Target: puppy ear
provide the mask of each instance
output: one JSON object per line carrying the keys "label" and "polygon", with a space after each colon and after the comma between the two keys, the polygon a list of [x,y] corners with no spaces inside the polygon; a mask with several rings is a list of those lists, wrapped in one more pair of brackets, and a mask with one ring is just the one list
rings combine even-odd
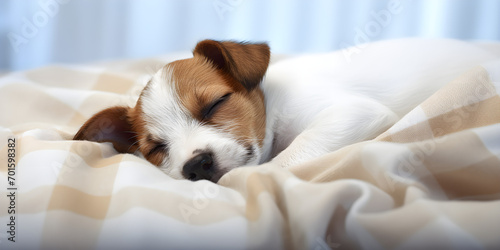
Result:
{"label": "puppy ear", "polygon": [[239,82],[248,90],[250,90],[257,86],[262,80],[268,68],[270,57],[270,47],[265,43],[240,43],[228,41],[220,42],[212,40],[203,40],[197,44],[193,52],[194,55],[201,55],[208,59],[213,65],[229,74]]}
{"label": "puppy ear", "polygon": [[73,139],[76,140],[85,140],[99,142],[111,142],[116,150],[121,153],[131,153],[135,152],[138,146],[136,144],[137,141],[136,134],[132,129],[132,125],[129,120],[128,116],[129,108],[125,107],[113,107],[104,110],[96,114],[92,117],[82,126]]}

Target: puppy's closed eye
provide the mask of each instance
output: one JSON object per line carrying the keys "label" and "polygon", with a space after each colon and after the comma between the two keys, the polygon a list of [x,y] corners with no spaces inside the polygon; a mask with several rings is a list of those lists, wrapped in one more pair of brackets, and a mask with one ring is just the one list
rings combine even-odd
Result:
{"label": "puppy's closed eye", "polygon": [[216,113],[220,106],[228,100],[231,94],[232,93],[228,93],[213,101],[204,107],[201,112],[203,120],[209,119]]}
{"label": "puppy's closed eye", "polygon": [[151,150],[147,153],[147,156],[151,156],[157,153],[162,152],[164,153],[168,151],[169,147],[167,143],[159,141],[154,139],[150,136],[148,136],[147,140],[152,146]]}
{"label": "puppy's closed eye", "polygon": [[168,144],[164,143],[158,143],[146,154],[149,156],[150,156],[154,154],[160,152],[164,152],[168,151]]}

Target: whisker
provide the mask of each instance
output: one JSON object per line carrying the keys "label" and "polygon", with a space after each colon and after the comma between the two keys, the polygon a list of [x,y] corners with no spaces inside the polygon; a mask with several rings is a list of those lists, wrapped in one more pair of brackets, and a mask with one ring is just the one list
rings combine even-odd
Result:
{"label": "whisker", "polygon": [[[129,139],[133,139],[138,137],[140,135],[138,134],[135,135],[130,137]],[[130,131],[125,131],[130,133],[134,133],[136,132]]]}
{"label": "whisker", "polygon": [[137,153],[138,150],[140,153],[140,150],[142,146],[143,145],[139,145],[138,147],[134,152],[134,154]]}
{"label": "whisker", "polygon": [[[138,140],[136,141],[130,145],[128,149],[126,150],[128,151],[136,144],[139,142]],[[134,153],[138,151],[136,149],[136,151]],[[139,144],[139,146],[138,149],[140,146]]]}

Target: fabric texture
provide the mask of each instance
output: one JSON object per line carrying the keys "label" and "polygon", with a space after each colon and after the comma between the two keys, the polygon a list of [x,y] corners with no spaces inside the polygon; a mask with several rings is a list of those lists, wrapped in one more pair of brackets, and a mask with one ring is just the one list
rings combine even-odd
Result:
{"label": "fabric texture", "polygon": [[[179,54],[151,59],[100,63],[79,66],[57,65],[4,75],[0,80],[0,249],[94,249],[331,249],[499,249],[500,243],[500,60],[493,60],[464,72],[410,112],[389,129],[372,140],[354,144],[292,168],[283,169],[268,163],[260,166],[239,168],[228,173],[216,184],[206,181],[173,180],[148,162],[134,155],[117,153],[110,144],[70,140],[84,121],[98,111],[113,105],[133,105],[149,76],[166,63],[190,54]],[[15,215],[15,242],[10,241],[9,223]],[[15,190],[15,214],[9,214],[10,195]],[[9,158],[15,158],[15,175],[10,175],[8,164]],[[500,44],[488,44],[493,54],[500,52]],[[15,148],[15,157],[8,157],[11,148]],[[9,139],[15,139],[15,145],[10,145]],[[9,176],[16,178],[12,186]]]}

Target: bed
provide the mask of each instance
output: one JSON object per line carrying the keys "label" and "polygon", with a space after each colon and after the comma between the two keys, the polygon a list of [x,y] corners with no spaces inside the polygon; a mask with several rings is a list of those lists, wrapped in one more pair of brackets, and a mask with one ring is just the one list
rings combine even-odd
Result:
{"label": "bed", "polygon": [[[130,154],[118,154],[110,144],[71,140],[78,128],[97,111],[118,104],[133,105],[149,76],[169,61],[190,56],[187,52],[146,59],[123,60],[82,65],[53,65],[25,71],[8,73],[0,77],[0,249],[322,249],[499,249],[500,243],[500,43],[463,42],[452,40],[440,40],[436,44],[459,43],[490,53],[493,59],[454,76],[445,86],[374,139],[350,145],[290,169],[283,169],[269,164],[235,169],[223,177],[218,184],[204,181],[173,180],[144,159]],[[394,40],[394,50],[415,39]],[[338,52],[338,60],[345,60],[345,53]]]}

